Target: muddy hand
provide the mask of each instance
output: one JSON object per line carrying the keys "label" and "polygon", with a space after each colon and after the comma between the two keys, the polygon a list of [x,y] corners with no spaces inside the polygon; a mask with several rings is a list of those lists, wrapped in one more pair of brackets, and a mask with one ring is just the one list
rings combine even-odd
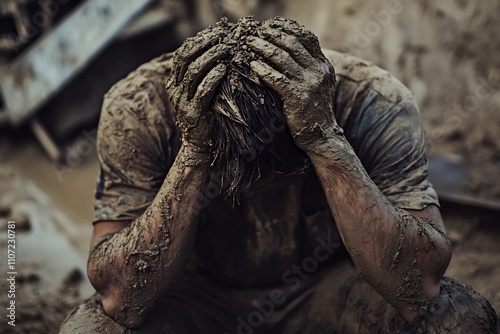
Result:
{"label": "muddy hand", "polygon": [[208,132],[208,123],[205,112],[209,108],[217,87],[225,75],[226,66],[218,61],[227,56],[229,49],[225,44],[219,44],[221,37],[222,31],[215,27],[210,33],[188,38],[176,52],[174,58],[174,62],[172,74],[166,85],[167,92],[176,112],[176,120],[181,132],[183,144],[190,146],[197,150],[208,152],[210,140]]}
{"label": "muddy hand", "polygon": [[[288,126],[298,146],[306,151],[323,141],[329,136],[342,132],[335,120],[333,109],[333,102],[335,75],[333,67],[322,53],[316,37],[311,33],[306,31],[310,36],[305,35],[303,27],[291,25],[291,27],[276,27],[272,25],[265,26],[258,33],[258,37],[249,37],[246,42],[248,46],[261,56],[261,59],[250,62],[251,70],[264,82],[278,93],[281,97]],[[283,31],[296,31],[300,38]],[[285,24],[290,25],[289,21]]]}

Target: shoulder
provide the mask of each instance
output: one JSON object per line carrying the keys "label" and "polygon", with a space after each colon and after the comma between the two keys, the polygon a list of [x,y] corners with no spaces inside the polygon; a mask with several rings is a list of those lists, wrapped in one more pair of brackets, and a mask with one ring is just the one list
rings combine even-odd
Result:
{"label": "shoulder", "polygon": [[142,65],[114,85],[104,97],[99,124],[97,142],[99,154],[102,160],[115,161],[118,169],[128,168],[126,162],[131,161],[129,156],[131,152],[141,152],[147,161],[133,162],[144,164],[160,162],[162,167],[168,166],[175,155],[175,148],[178,135],[175,125],[174,111],[170,104],[165,88],[165,83],[170,73],[172,65],[172,54],[165,54]]}
{"label": "shoulder", "polygon": [[148,62],[142,65],[111,87],[109,91],[105,94],[103,102],[99,127],[103,129],[107,127],[113,128],[118,126],[127,125],[148,132],[161,125],[165,128],[169,129],[174,127],[174,112],[165,89],[165,83],[170,75],[172,64],[172,53],[167,53]]}
{"label": "shoulder", "polygon": [[142,65],[114,85],[104,97],[97,137],[97,151],[101,169],[96,193],[94,220],[132,220],[140,215],[153,199],[161,185],[176,155],[180,145],[178,132],[175,126],[173,108],[170,106],[164,84],[170,74],[172,63],[171,54],[165,54]]}
{"label": "shoulder", "polygon": [[348,139],[359,155],[364,155],[363,149],[367,144],[389,139],[384,134],[390,132],[391,128],[398,129],[404,124],[410,124],[414,130],[420,131],[421,125],[420,112],[413,95],[407,87],[387,71],[369,62],[351,55],[331,50],[324,50],[325,55],[335,68],[337,81],[334,99],[334,107],[336,119],[345,132]]}
{"label": "shoulder", "polygon": [[143,94],[147,90],[161,91],[166,101],[167,97],[165,90],[165,83],[170,75],[173,57],[171,53],[167,53],[148,62],[143,64],[129,74],[123,79],[114,84],[104,96],[104,104],[114,102],[118,99],[132,100],[135,96]]}
{"label": "shoulder", "polygon": [[427,179],[426,137],[419,110],[413,95],[407,87],[388,72],[369,62],[350,55],[330,50],[324,50],[325,55],[335,68],[337,80],[335,100],[335,115],[339,124],[344,130],[347,138],[372,179],[390,202],[402,208],[419,210],[430,204],[439,204],[436,193]]}
{"label": "shoulder", "polygon": [[327,49],[323,49],[324,54],[334,67],[338,83],[337,86],[338,93],[336,98],[346,99],[346,95],[350,96],[362,94],[367,95],[370,93],[380,95],[389,103],[391,102],[395,104],[404,99],[411,98],[413,95],[407,87],[387,71],[368,61],[359,58],[349,54]]}

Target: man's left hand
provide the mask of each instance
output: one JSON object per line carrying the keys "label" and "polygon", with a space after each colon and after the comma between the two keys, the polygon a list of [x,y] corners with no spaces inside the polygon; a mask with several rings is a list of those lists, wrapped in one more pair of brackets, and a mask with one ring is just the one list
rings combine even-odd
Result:
{"label": "man's left hand", "polygon": [[283,103],[283,110],[291,133],[298,147],[307,152],[335,133],[342,133],[335,120],[333,106],[335,75],[333,67],[322,52],[317,39],[313,34],[298,24],[271,20],[267,26],[263,26],[256,36],[247,37],[246,44],[262,58],[250,63],[251,69],[260,79],[279,94]]}

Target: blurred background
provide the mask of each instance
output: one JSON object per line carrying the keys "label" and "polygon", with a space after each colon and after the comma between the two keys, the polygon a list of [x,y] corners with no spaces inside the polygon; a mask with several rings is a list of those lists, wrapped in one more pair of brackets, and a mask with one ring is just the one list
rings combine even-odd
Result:
{"label": "blurred background", "polygon": [[163,53],[175,50],[185,38],[214,23],[223,15],[233,21],[248,14],[262,20],[279,15],[298,20],[318,36],[323,47],[350,53],[370,61],[387,70],[409,87],[417,97],[429,140],[430,177],[440,196],[445,223],[454,244],[454,256],[447,274],[471,285],[491,301],[496,311],[500,310],[500,133],[500,20],[500,1],[430,0],[183,0],[0,0],[0,234],[0,301],[2,308],[8,304],[7,265],[7,220],[16,221],[16,328],[8,326],[4,315],[0,327],[0,333],[56,333],[59,325],[72,308],[93,292],[84,273],[90,237],[95,183],[99,168],[95,150],[95,136],[103,94],[115,83],[141,64]]}

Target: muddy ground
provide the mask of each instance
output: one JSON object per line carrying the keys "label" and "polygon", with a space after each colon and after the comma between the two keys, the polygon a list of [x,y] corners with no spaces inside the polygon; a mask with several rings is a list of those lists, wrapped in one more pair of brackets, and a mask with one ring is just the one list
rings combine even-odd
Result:
{"label": "muddy ground", "polygon": [[[0,255],[2,259],[0,267],[2,274],[0,285],[2,309],[6,312],[4,306],[15,301],[15,318],[8,318],[3,314],[0,333],[55,333],[64,317],[85,297],[90,295],[93,291],[86,278],[85,265],[85,255],[78,251],[77,243],[71,243],[71,238],[81,239],[88,245],[89,233],[79,230],[63,211],[58,208],[44,190],[38,185],[2,163],[0,170],[0,229]],[[14,226],[10,238],[7,229],[9,225]],[[9,258],[11,262],[7,262],[8,240],[15,240],[9,243]],[[14,326],[8,325],[7,321],[13,321]],[[6,224],[13,220],[15,224]],[[14,280],[6,281],[13,276]]]}
{"label": "muddy ground", "polygon": [[[389,70],[414,92],[419,102],[429,138],[430,153],[452,155],[466,164],[469,172],[464,184],[464,190],[483,198],[500,198],[499,178],[500,162],[500,41],[495,34],[500,28],[497,16],[500,6],[496,1],[469,2],[456,0],[434,2],[430,0],[415,1],[309,0],[289,0],[257,10],[240,5],[241,15],[253,12],[262,18],[280,14],[297,19],[318,35],[324,47],[343,50],[372,61]],[[73,306],[92,293],[84,273],[91,227],[93,193],[98,167],[92,140],[82,135],[73,145],[80,150],[71,166],[54,164],[48,160],[33,138],[9,139],[0,134],[0,257],[5,258],[6,218],[24,222],[18,236],[17,318],[15,329],[6,325],[5,316],[0,325],[0,333],[55,333],[60,323]],[[498,314],[500,306],[500,213],[443,202],[443,217],[454,244],[454,255],[447,274],[473,287],[490,300]],[[0,305],[6,305],[7,294],[0,291]],[[8,290],[2,273],[1,291]],[[5,261],[0,261],[0,272],[5,273]],[[91,151],[83,150],[88,144]]]}

